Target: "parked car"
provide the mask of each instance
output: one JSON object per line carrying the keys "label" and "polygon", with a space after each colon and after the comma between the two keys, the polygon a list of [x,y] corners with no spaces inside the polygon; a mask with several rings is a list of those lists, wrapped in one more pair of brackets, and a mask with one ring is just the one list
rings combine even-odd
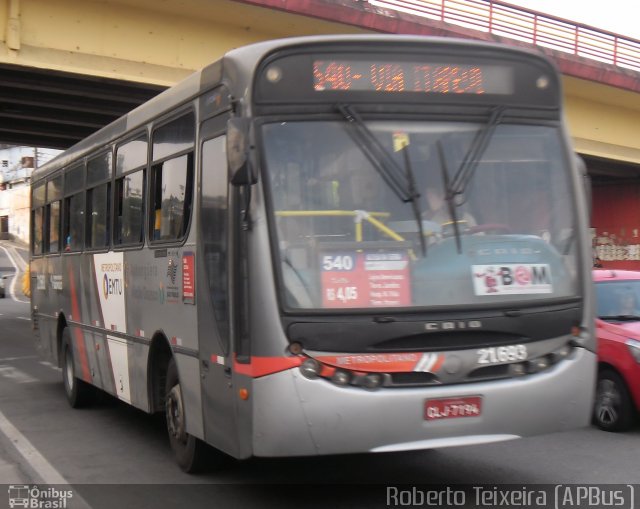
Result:
{"label": "parked car", "polygon": [[593,418],[594,423],[603,430],[612,431],[624,431],[632,426],[640,409],[640,272],[619,270],[608,270],[601,269],[593,271],[597,301],[597,312],[596,327],[598,338],[598,377]]}

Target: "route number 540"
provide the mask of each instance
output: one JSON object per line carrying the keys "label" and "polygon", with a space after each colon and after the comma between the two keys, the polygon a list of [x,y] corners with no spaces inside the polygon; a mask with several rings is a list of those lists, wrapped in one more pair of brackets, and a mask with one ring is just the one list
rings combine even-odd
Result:
{"label": "route number 540", "polygon": [[324,255],[322,259],[322,269],[325,271],[349,271],[353,270],[354,266],[354,260],[353,256],[349,255]]}

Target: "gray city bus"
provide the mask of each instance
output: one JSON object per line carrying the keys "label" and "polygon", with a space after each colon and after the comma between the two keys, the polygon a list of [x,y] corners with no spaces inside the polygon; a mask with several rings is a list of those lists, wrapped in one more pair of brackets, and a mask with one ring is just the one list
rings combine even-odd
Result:
{"label": "gray city bus", "polygon": [[487,43],[417,37],[371,35],[307,37],[265,42],[239,48],[82,141],[34,172],[32,186],[32,315],[38,351],[61,367],[66,394],[73,408],[90,402],[97,388],[149,413],[165,413],[170,442],[181,468],[189,472],[217,459],[399,451],[485,443],[585,426],[589,422],[596,363],[590,283],[591,255],[584,176],[576,165],[563,117],[560,76],[548,60],[533,52]]}

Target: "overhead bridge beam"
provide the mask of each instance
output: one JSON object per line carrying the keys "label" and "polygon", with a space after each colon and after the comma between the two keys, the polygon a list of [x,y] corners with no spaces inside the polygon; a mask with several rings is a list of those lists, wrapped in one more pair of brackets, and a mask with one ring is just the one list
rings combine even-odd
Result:
{"label": "overhead bridge beam", "polygon": [[126,81],[8,65],[0,65],[0,142],[15,144],[56,148],[67,148],[161,92],[165,87],[157,85],[130,82]]}

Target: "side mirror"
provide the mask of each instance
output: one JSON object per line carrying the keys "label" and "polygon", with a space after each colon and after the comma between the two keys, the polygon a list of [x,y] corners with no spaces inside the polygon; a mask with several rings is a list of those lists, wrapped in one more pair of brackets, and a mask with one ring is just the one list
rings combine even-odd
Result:
{"label": "side mirror", "polygon": [[232,118],[228,120],[226,144],[227,154],[229,164],[230,182],[236,186],[256,184],[257,177],[254,173],[250,159],[250,134],[251,124],[248,118]]}

